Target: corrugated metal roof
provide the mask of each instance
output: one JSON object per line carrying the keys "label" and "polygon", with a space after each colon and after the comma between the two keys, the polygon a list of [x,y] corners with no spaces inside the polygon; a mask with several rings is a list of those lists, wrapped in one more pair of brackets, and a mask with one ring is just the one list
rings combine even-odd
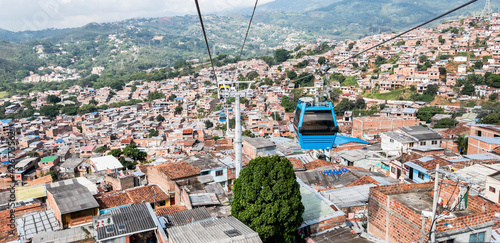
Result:
{"label": "corrugated metal roof", "polygon": [[170,241],[178,243],[191,242],[220,243],[218,242],[260,243],[262,242],[257,233],[241,222],[232,216],[227,218],[223,218],[199,222],[182,226],[175,227],[167,229]]}
{"label": "corrugated metal roof", "polygon": [[361,206],[366,204],[368,200],[370,187],[377,186],[374,184],[367,184],[365,185],[347,187],[326,191],[322,192],[323,196],[328,199],[337,206],[342,208],[345,207]]}
{"label": "corrugated metal roof", "polygon": [[174,213],[164,216],[168,221],[170,224],[170,226],[181,226],[192,223],[211,218],[211,217],[209,213],[205,207],[199,207],[201,208],[197,208],[190,210],[186,210],[179,212]]}
{"label": "corrugated metal roof", "polygon": [[[157,225],[153,219],[155,215],[150,205],[148,204],[137,204],[127,207],[119,208],[111,210],[110,213],[105,214],[93,217],[93,222],[97,240],[102,241],[124,236],[156,229]],[[100,227],[96,224],[97,221]]]}

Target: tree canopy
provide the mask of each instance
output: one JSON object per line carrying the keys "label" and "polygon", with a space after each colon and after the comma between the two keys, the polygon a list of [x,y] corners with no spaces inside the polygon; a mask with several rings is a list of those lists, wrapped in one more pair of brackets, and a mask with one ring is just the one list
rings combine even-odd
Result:
{"label": "tree canopy", "polygon": [[302,215],[305,209],[301,201],[300,187],[297,181],[294,173],[292,164],[285,158],[281,158],[277,156],[271,157],[259,157],[250,161],[247,167],[242,170],[238,179],[234,180],[234,199],[231,205],[231,215],[235,217],[258,233],[263,242],[293,242],[294,238],[294,233],[302,223]]}
{"label": "tree canopy", "polygon": [[288,50],[282,49],[278,49],[274,51],[274,59],[276,62],[277,63],[282,63],[288,60],[289,56],[290,55]]}
{"label": "tree canopy", "polygon": [[443,114],[444,112],[445,111],[441,108],[439,108],[428,106],[427,106],[419,109],[417,113],[417,119],[418,117],[421,121],[430,122],[432,117],[437,114]]}

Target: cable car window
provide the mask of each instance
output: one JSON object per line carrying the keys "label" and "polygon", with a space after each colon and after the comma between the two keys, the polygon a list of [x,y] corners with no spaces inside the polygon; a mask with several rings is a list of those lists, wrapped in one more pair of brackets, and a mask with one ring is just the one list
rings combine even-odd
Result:
{"label": "cable car window", "polygon": [[295,132],[298,133],[298,129],[300,118],[301,113],[301,109],[299,108],[297,108],[294,116],[294,121],[293,121]]}
{"label": "cable car window", "polygon": [[306,111],[304,117],[302,125],[302,135],[334,135],[336,131],[335,126],[334,120],[332,114],[330,110],[324,110],[322,111]]}

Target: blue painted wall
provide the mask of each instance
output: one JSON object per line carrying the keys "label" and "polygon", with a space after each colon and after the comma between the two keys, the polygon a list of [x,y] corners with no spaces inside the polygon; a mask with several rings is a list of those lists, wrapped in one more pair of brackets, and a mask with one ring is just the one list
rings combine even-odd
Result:
{"label": "blue painted wall", "polygon": [[418,175],[419,171],[417,169],[413,168],[413,181],[419,183],[429,182],[430,181],[430,177],[429,175],[422,172],[424,175],[424,179],[419,178]]}

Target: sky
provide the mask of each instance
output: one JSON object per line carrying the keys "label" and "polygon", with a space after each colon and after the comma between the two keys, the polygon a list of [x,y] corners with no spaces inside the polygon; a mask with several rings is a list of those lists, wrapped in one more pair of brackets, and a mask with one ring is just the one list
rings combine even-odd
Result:
{"label": "sky", "polygon": [[[79,27],[92,22],[110,22],[139,17],[156,17],[179,16],[197,13],[194,0],[81,0],[0,0],[0,28],[12,31],[37,30],[49,28],[60,28]],[[247,0],[199,0],[200,7],[203,14],[224,11],[229,11],[244,7],[254,6],[255,2]],[[258,5],[263,4],[275,0],[261,0]]]}

